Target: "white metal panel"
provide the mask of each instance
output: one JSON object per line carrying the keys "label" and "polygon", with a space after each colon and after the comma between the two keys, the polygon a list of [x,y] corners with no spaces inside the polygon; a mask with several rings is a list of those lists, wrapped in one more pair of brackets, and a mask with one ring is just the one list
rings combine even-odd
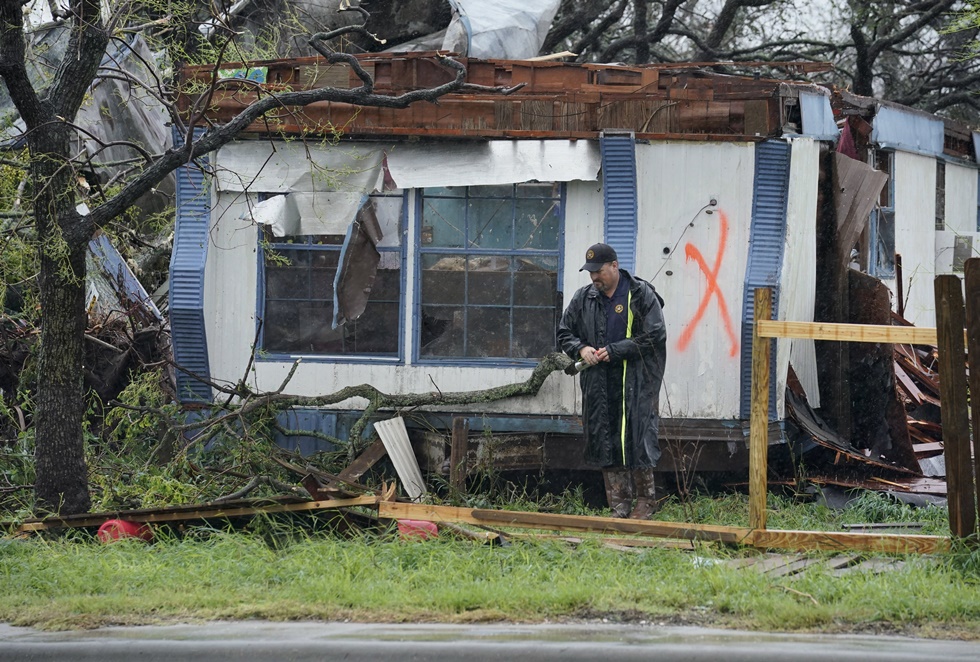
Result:
{"label": "white metal panel", "polygon": [[665,316],[668,333],[668,355],[660,414],[671,417],[710,418],[735,418],[739,417],[740,317],[752,210],[755,152],[752,143],[722,143],[666,142],[637,146],[639,221],[637,243],[637,275],[652,281],[665,300]]}
{"label": "white metal panel", "polygon": [[274,150],[270,141],[251,141],[230,142],[219,150],[216,159],[216,186],[219,191],[250,191],[268,193],[335,191],[347,191],[369,193],[375,190],[382,190],[384,147],[378,144],[360,144],[344,143],[333,146],[312,144],[301,141],[276,141]]}
{"label": "white metal panel", "polygon": [[210,243],[205,273],[205,324],[212,378],[219,382],[233,383],[243,378],[255,336],[255,319],[257,272],[257,231],[254,224],[241,218],[248,208],[246,195],[238,193],[214,193],[215,201],[211,217]]}
{"label": "white metal panel", "polygon": [[[820,143],[810,138],[794,139],[792,145],[784,258],[781,273],[781,283],[778,316],[779,320],[812,321],[815,301],[816,277],[816,222]],[[813,341],[804,339],[779,339],[777,343],[776,359],[777,365],[776,405],[778,418],[785,418],[785,390],[789,365],[792,365],[807,395],[808,402],[814,407],[820,407],[815,350]]]}
{"label": "white metal panel", "polygon": [[[935,210],[936,164],[935,158],[900,151],[895,153],[895,251],[902,256],[903,295],[906,299],[905,317],[917,326],[931,327],[935,325],[934,294],[935,256]],[[895,278],[887,281],[895,295],[897,291]]]}
{"label": "white metal panel", "polygon": [[601,182],[570,182],[566,188],[566,200],[564,246],[564,273],[562,277],[562,285],[564,293],[564,303],[567,304],[573,293],[579,288],[591,282],[586,272],[579,272],[580,267],[587,261],[585,255],[588,247],[603,240],[604,226],[604,202]]}
{"label": "white metal panel", "polygon": [[325,191],[317,193],[291,193],[287,195],[276,195],[254,205],[248,211],[248,215],[254,223],[270,226],[275,237],[282,237],[292,235],[318,235],[335,234],[344,235],[365,201],[365,194],[360,192],[336,191]]}
{"label": "white metal panel", "polygon": [[597,141],[540,140],[494,141],[434,142],[395,145],[388,150],[388,169],[396,185],[404,189],[432,186],[460,186],[510,184],[535,180],[544,182],[593,181],[597,179],[601,160]]}
{"label": "white metal panel", "polygon": [[945,222],[948,230],[959,233],[972,233],[977,231],[977,214],[978,172],[976,168],[959,165],[948,161],[945,165]]}

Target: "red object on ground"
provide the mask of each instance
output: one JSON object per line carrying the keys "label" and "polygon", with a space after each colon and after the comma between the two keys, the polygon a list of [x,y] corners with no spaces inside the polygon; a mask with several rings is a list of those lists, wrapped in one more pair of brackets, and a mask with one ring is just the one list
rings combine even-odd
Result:
{"label": "red object on ground", "polygon": [[103,523],[99,528],[97,532],[97,538],[102,542],[107,543],[116,540],[126,538],[138,538],[145,541],[150,541],[153,537],[152,531],[149,526],[143,523],[133,522],[117,519],[111,519]]}
{"label": "red object on ground", "polygon": [[404,519],[398,521],[398,528],[401,539],[406,540],[423,540],[438,537],[438,529],[435,523],[426,521]]}

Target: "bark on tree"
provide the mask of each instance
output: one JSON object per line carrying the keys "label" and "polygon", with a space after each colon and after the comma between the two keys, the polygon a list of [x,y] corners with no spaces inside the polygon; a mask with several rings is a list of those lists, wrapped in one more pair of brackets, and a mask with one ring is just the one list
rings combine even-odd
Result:
{"label": "bark on tree", "polygon": [[82,389],[82,364],[85,323],[84,302],[86,245],[92,234],[92,222],[76,212],[74,170],[70,164],[70,126],[63,118],[75,118],[108,43],[108,33],[100,15],[100,3],[96,0],[75,0],[69,7],[72,24],[67,54],[48,88],[39,95],[27,77],[22,4],[15,0],[4,0],[0,6],[0,73],[27,129],[27,144],[36,236],[40,250],[40,303],[43,316],[39,362],[39,389],[35,424],[36,472],[35,494],[42,505],[49,509],[66,513],[84,512],[90,507],[82,428],[84,397]]}

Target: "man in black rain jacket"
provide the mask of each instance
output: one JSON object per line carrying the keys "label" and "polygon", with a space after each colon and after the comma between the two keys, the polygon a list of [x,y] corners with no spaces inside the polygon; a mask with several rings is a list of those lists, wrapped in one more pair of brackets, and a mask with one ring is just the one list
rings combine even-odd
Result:
{"label": "man in black rain jacket", "polygon": [[[614,516],[646,519],[657,510],[653,469],[661,456],[659,441],[659,399],[666,359],[666,332],[662,309],[663,301],[651,284],[620,268],[614,248],[602,243],[589,247],[582,270],[589,272],[593,284],[577,289],[563,314],[557,333],[560,348],[574,360],[584,362],[580,377],[583,400],[583,424],[586,441],[586,461],[602,468],[608,501]],[[634,492],[637,499],[636,506],[631,509]]]}

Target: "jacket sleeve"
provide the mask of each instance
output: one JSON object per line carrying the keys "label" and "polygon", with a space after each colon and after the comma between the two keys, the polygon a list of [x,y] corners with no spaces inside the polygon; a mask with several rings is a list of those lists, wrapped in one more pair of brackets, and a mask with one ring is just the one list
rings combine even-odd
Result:
{"label": "jacket sleeve", "polygon": [[573,296],[571,301],[565,310],[560,320],[557,332],[557,338],[560,349],[574,360],[578,360],[580,350],[588,344],[584,337],[583,314],[584,297],[580,289]]}
{"label": "jacket sleeve", "polygon": [[664,352],[666,347],[666,328],[659,296],[655,292],[653,286],[648,283],[643,283],[640,296],[634,302],[635,317],[632,337],[609,345],[610,359],[615,360],[624,360],[636,359],[643,355]]}

